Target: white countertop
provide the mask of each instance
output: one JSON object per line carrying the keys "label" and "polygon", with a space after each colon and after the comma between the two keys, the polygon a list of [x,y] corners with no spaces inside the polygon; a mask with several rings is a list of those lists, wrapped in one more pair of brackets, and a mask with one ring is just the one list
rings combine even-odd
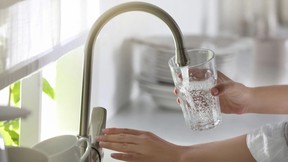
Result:
{"label": "white countertop", "polygon": [[[217,140],[225,139],[247,133],[251,130],[259,127],[265,124],[270,123],[280,122],[288,119],[288,115],[259,115],[255,114],[233,115],[223,114],[223,119],[221,124],[217,127],[213,129],[205,131],[193,131],[186,127],[182,113],[179,106],[179,111],[175,110],[175,111],[157,107],[151,100],[148,96],[141,97],[141,99],[130,104],[130,105],[123,109],[111,119],[107,121],[107,127],[119,127],[132,128],[150,131],[154,133],[164,139],[176,144],[185,145],[189,145]],[[118,161],[111,158],[109,154],[113,151],[108,150],[104,150],[104,162],[109,162]]]}

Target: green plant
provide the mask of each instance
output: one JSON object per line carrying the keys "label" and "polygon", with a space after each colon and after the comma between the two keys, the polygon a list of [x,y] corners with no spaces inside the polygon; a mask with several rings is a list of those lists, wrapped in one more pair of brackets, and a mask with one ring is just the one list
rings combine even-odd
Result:
{"label": "green plant", "polygon": [[19,130],[20,132],[19,126],[20,122],[19,119],[14,119],[16,120],[12,120],[3,122],[3,121],[1,122],[0,131],[1,136],[4,138],[5,144],[6,145],[12,146],[16,146],[19,145]]}
{"label": "green plant", "polygon": [[[0,124],[0,133],[3,137],[5,141],[5,144],[11,146],[17,146],[19,145],[20,127],[20,120],[18,119],[14,119],[16,120],[5,121],[1,121]],[[19,81],[17,81],[9,87],[9,94],[8,105],[11,106],[19,107],[20,102],[21,98],[21,82]],[[42,91],[52,99],[54,100],[55,98],[55,94],[54,89],[47,80],[48,79],[42,78]]]}
{"label": "green plant", "polygon": [[[19,127],[20,121],[19,119],[14,119],[16,120],[4,121],[0,122],[0,133],[3,137],[6,145],[10,145],[15,146],[19,145],[19,135],[20,131]],[[20,90],[21,86],[20,81],[18,81],[10,86],[9,89],[8,105],[18,107],[20,102]]]}

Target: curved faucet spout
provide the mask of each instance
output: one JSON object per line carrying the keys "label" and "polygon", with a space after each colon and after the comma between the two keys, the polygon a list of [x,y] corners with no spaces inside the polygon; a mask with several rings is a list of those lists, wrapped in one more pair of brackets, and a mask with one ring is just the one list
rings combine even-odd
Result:
{"label": "curved faucet spout", "polygon": [[83,74],[82,93],[81,112],[80,125],[80,129],[79,136],[87,137],[88,127],[89,111],[90,105],[91,83],[91,78],[93,62],[93,46],[99,33],[105,24],[111,19],[119,14],[131,11],[141,11],[149,13],[156,16],[162,20],[167,24],[171,31],[173,36],[175,47],[175,58],[177,66],[185,66],[188,62],[184,48],[182,34],[177,24],[174,20],[170,15],[160,8],[151,4],[143,2],[129,2],[114,7],[110,9],[100,16],[94,24],[90,30],[86,44],[85,48],[84,65]]}

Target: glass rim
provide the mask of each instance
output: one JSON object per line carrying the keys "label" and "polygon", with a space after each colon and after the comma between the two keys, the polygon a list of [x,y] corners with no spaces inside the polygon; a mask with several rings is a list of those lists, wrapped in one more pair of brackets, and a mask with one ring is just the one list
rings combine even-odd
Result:
{"label": "glass rim", "polygon": [[[209,62],[211,62],[211,60],[213,60],[216,56],[215,57],[215,52],[213,50],[204,48],[195,48],[191,49],[185,50],[186,53],[188,53],[192,51],[208,51],[208,53],[212,53],[212,57],[211,57],[204,62],[198,64],[192,65],[191,66],[191,67],[195,67],[203,65]],[[171,57],[168,62],[169,65],[171,65],[173,66],[171,67],[175,67],[172,65],[174,65],[176,65],[175,60],[175,55]],[[173,64],[171,63],[172,61],[173,63]],[[187,64],[186,66],[188,66]],[[172,53],[172,50],[171,51]],[[175,54],[175,51],[174,52]],[[189,62],[188,63],[189,65]]]}

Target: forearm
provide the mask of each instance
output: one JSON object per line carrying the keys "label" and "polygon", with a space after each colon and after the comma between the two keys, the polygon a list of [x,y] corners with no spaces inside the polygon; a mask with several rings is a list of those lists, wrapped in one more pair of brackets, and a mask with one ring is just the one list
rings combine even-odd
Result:
{"label": "forearm", "polygon": [[246,141],[246,135],[242,135],[242,136],[237,137],[221,141],[214,142],[196,145],[190,146],[189,147],[182,155],[182,157],[181,162],[190,162],[194,161],[209,162],[241,162],[256,162],[254,158],[252,156],[247,146]]}
{"label": "forearm", "polygon": [[248,106],[247,111],[248,109],[248,113],[252,113],[273,114],[288,114],[288,85],[278,85],[276,86],[270,86],[260,87],[250,88],[250,97]]}

